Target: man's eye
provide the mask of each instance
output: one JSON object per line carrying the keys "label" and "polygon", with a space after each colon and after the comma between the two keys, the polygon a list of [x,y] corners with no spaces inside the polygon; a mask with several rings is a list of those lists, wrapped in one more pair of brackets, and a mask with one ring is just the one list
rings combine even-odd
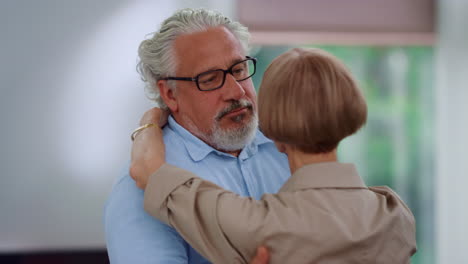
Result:
{"label": "man's eye", "polygon": [[204,79],[199,82],[203,84],[208,84],[214,81],[215,79],[215,77],[209,77],[211,78]]}
{"label": "man's eye", "polygon": [[244,68],[238,68],[240,69],[236,69],[232,72],[235,74],[240,74],[244,72]]}

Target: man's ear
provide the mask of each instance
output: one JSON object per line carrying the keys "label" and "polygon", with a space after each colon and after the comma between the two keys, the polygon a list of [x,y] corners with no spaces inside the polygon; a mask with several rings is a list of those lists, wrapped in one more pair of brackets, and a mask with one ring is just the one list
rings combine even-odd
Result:
{"label": "man's ear", "polygon": [[165,80],[159,80],[157,83],[161,98],[168,107],[170,109],[171,113],[177,113],[178,109],[178,102],[177,102],[174,90],[170,88],[167,81]]}

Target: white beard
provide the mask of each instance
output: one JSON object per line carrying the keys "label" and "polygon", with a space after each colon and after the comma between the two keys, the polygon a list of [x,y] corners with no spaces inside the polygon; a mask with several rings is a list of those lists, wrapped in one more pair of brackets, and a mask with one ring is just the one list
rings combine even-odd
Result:
{"label": "white beard", "polygon": [[[187,116],[183,117],[189,131],[217,150],[232,151],[241,150],[254,139],[258,125],[258,117],[252,108],[251,103],[246,100],[240,100],[238,104],[234,104],[220,112],[214,119],[210,134],[203,133]],[[224,129],[219,126],[220,121],[223,116],[235,108],[240,107],[249,107],[252,112],[251,120],[243,126],[231,129]],[[245,116],[240,115],[231,120],[235,122],[242,122]]]}
{"label": "white beard", "polygon": [[217,149],[228,151],[234,151],[242,149],[254,139],[258,125],[258,119],[257,114],[254,113],[252,116],[251,121],[244,126],[238,128],[232,129],[228,129],[224,130],[220,127],[218,122],[215,122],[212,129],[212,133],[209,137],[211,144]]}

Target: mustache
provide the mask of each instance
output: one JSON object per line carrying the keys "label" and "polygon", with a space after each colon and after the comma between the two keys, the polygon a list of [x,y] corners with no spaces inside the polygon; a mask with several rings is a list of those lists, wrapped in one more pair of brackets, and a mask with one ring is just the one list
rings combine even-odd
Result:
{"label": "mustache", "polygon": [[215,118],[218,121],[226,115],[235,110],[246,107],[247,108],[252,111],[253,107],[252,103],[247,100],[243,99],[245,100],[233,100],[231,104],[227,107],[220,111]]}

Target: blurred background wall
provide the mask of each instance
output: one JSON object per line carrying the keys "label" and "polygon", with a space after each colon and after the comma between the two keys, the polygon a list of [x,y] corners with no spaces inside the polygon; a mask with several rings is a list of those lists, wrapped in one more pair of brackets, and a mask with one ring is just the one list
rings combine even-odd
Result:
{"label": "blurred background wall", "polygon": [[[143,84],[135,70],[138,44],[158,28],[163,19],[181,7],[206,7],[218,10],[249,25],[253,31],[260,21],[252,21],[247,18],[269,10],[256,6],[262,2],[271,2],[270,9],[276,5],[275,0],[250,2],[241,0],[157,1],[103,0],[99,1],[19,0],[1,0],[0,5],[0,151],[1,182],[0,187],[0,257],[37,252],[105,251],[102,217],[104,204],[114,181],[121,173],[129,159],[130,142],[129,135],[138,123],[141,114],[154,104],[145,98]],[[425,1],[433,5],[429,9],[405,8],[413,12],[432,10],[432,15],[429,29],[422,27],[402,34],[395,26],[406,26],[404,18],[413,16],[388,6],[359,6],[364,0],[354,0],[355,11],[349,1],[297,1],[286,1],[306,11],[330,14],[312,22],[293,21],[299,29],[289,30],[282,21],[267,31],[261,24],[253,35],[254,46],[252,53],[263,60],[260,67],[265,67],[275,56],[293,46],[317,46],[328,50],[345,61],[363,85],[372,115],[365,129],[345,143],[339,154],[344,160],[357,163],[369,184],[390,185],[398,191],[411,207],[417,218],[419,250],[412,263],[467,263],[468,199],[463,188],[468,184],[468,164],[465,152],[468,146],[468,106],[465,102],[468,98],[468,33],[468,0]],[[334,25],[328,29],[322,25],[345,18],[353,12],[367,18],[347,28]],[[383,13],[400,12],[400,20],[391,15],[372,17],[373,9]],[[392,19],[404,22],[387,24],[378,22]],[[261,73],[254,80],[258,88]],[[416,0],[412,2],[424,5],[424,1]],[[278,12],[294,12],[285,8]]]}
{"label": "blurred background wall", "polygon": [[0,7],[0,86],[0,116],[1,120],[0,155],[1,180],[0,189],[0,254],[14,252],[38,252],[104,249],[103,219],[103,207],[115,179],[129,159],[130,133],[138,124],[142,113],[153,105],[145,96],[142,82],[136,71],[137,49],[140,42],[157,29],[162,21],[177,9],[185,7],[209,7],[217,9],[231,16],[234,10],[230,1],[169,1],[93,0],[74,1],[50,0],[0,0]]}

